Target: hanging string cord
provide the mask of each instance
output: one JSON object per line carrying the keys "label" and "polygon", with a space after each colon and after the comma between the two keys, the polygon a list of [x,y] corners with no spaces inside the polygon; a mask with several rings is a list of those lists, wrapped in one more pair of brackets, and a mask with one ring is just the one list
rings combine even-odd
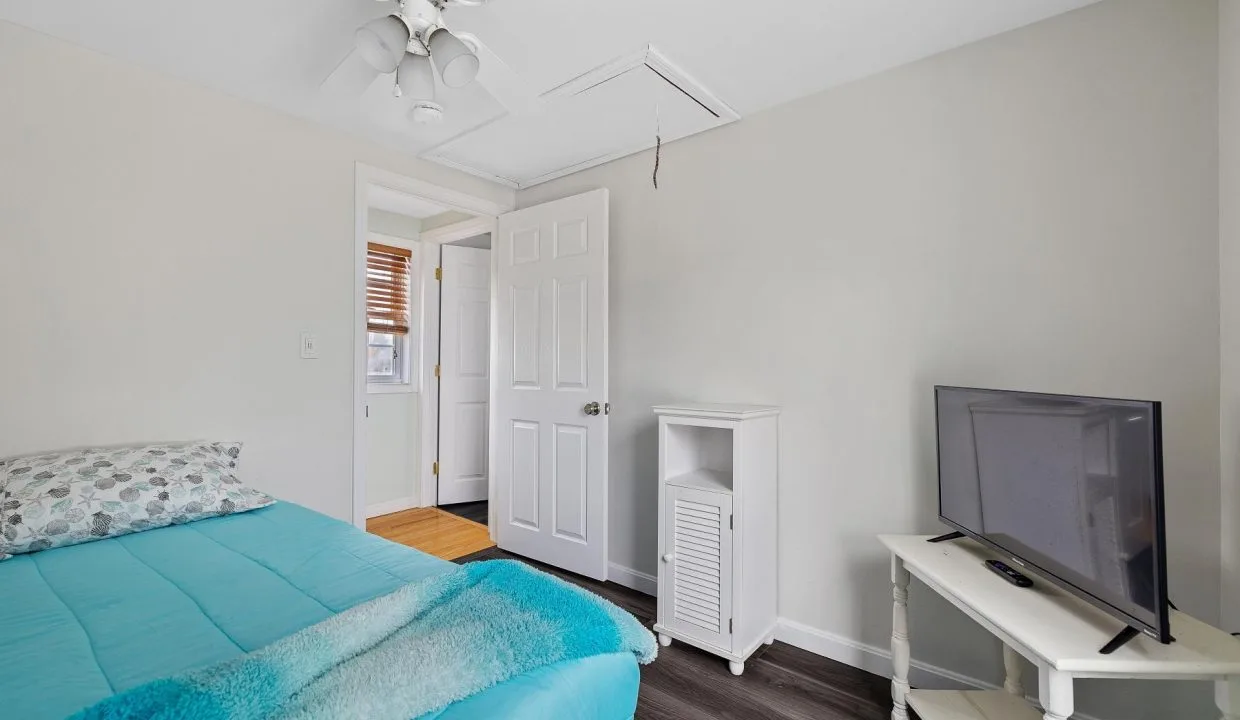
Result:
{"label": "hanging string cord", "polygon": [[658,104],[656,104],[656,149],[655,162],[653,174],[653,185],[656,190],[658,189],[658,178],[661,160],[661,148],[662,144],[661,137],[661,123],[660,110]]}

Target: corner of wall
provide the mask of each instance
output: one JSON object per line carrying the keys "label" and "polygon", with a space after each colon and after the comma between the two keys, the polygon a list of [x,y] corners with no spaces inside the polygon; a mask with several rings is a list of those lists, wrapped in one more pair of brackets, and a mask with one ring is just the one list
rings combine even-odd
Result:
{"label": "corner of wall", "polygon": [[1235,200],[1240,192],[1240,0],[1219,0],[1219,261],[1220,283],[1220,416],[1221,620],[1225,627],[1232,629],[1240,627],[1240,208],[1236,207]]}

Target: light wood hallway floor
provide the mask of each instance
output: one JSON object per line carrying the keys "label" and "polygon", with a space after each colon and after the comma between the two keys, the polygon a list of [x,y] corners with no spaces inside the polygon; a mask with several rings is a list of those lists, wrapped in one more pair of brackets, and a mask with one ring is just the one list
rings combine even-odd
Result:
{"label": "light wood hallway floor", "polygon": [[389,540],[405,545],[446,560],[454,560],[493,547],[494,543],[490,540],[487,526],[435,508],[417,508],[374,518],[367,520],[367,531]]}

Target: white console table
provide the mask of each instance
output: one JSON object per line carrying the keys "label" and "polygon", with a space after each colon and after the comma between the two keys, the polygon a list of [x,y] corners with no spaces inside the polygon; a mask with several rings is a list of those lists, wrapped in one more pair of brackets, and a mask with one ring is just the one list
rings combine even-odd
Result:
{"label": "white console table", "polygon": [[[1073,681],[1078,678],[1207,680],[1216,683],[1216,701],[1224,720],[1240,720],[1240,640],[1180,612],[1172,612],[1172,634],[1177,641],[1165,646],[1143,634],[1109,656],[1098,652],[1124,626],[1120,621],[1034,575],[1035,588],[1023,589],[1007,583],[984,566],[984,561],[997,556],[970,539],[931,544],[928,536],[883,536],[879,538],[891,552],[894,595],[892,646],[893,664],[892,693],[894,704],[891,720],[908,720],[910,706],[924,720],[1065,720],[1074,714]],[[1004,691],[976,692],[909,690],[908,587],[912,576],[919,579],[1003,642],[1006,677]],[[1039,667],[1039,696],[1044,715],[1026,701],[1017,657],[1021,655]]]}

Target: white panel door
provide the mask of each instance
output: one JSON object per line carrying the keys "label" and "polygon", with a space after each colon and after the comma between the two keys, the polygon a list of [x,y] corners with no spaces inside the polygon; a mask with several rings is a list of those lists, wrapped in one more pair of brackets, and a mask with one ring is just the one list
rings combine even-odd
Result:
{"label": "white panel door", "polygon": [[486,500],[488,496],[489,369],[490,305],[490,250],[444,245],[442,249],[439,444],[438,505]]}
{"label": "white panel door", "polygon": [[495,241],[497,350],[493,473],[496,481],[497,541],[503,549],[597,579],[607,579],[608,327],[608,191],[599,190],[501,216]]}

